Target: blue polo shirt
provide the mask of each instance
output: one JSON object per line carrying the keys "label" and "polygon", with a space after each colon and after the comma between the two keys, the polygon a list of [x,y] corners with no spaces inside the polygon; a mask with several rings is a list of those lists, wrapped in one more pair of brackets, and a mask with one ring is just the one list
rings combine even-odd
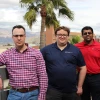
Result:
{"label": "blue polo shirt", "polygon": [[64,93],[76,92],[77,90],[76,86],[77,80],[77,76],[76,72],[77,66],[80,67],[84,66],[85,64],[83,57],[79,49],[73,45],[69,43],[67,45],[65,49],[61,50],[57,47],[57,43],[53,43],[53,44],[47,46],[41,49],[41,51],[43,55],[44,59],[46,63],[46,65],[48,76],[49,81],[48,84],[49,82],[49,87],[54,88]]}

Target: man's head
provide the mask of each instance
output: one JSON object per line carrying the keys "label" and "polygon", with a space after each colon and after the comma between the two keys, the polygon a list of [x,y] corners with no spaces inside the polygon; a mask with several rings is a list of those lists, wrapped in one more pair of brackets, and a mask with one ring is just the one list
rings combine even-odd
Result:
{"label": "man's head", "polygon": [[83,38],[86,43],[90,43],[93,39],[93,33],[94,35],[93,30],[90,26],[86,26],[84,27],[83,27],[81,31],[82,35]]}
{"label": "man's head", "polygon": [[25,28],[21,25],[17,25],[13,27],[12,30],[12,37],[14,42],[17,48],[18,47],[23,47],[25,44],[25,36],[26,38]]}
{"label": "man's head", "polygon": [[63,46],[67,44],[69,35],[70,33],[70,29],[68,27],[62,26],[58,28],[55,30],[55,32],[56,40],[58,44],[59,45]]}

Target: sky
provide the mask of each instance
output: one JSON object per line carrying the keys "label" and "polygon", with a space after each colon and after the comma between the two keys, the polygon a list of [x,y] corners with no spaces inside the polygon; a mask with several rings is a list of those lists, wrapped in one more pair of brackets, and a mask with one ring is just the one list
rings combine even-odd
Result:
{"label": "sky", "polygon": [[[71,30],[71,32],[80,32],[83,27],[86,26],[90,26],[94,29],[94,33],[98,35],[100,35],[100,12],[99,14],[100,6],[100,0],[66,0],[67,4],[67,5],[72,12],[73,10],[74,16],[74,21],[68,20],[70,19],[66,19],[63,17],[58,17],[59,22],[60,20],[60,25],[62,26],[66,26],[70,28]],[[19,4],[19,0],[0,0],[0,29],[9,30],[11,30],[14,25],[16,25],[20,24],[24,26],[26,28],[27,32],[29,32],[33,34],[37,32],[40,32],[41,18],[42,17],[38,16],[37,21],[35,24],[33,24],[32,30],[30,30],[27,24],[24,20],[23,17],[26,11],[26,9],[25,8],[21,8],[21,5]]]}

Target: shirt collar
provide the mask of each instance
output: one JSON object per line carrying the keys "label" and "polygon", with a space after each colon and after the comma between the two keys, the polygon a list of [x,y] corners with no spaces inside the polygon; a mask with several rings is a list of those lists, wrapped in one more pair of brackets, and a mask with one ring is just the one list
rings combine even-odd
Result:
{"label": "shirt collar", "polygon": [[[94,45],[95,44],[95,40],[93,38],[93,42],[89,45]],[[83,41],[82,44],[85,46],[89,44],[85,44],[87,43]]]}
{"label": "shirt collar", "polygon": [[[29,50],[29,46],[28,43],[26,43],[24,44],[28,47],[21,53],[23,53]],[[17,48],[15,46],[15,50],[18,52],[19,52]]]}
{"label": "shirt collar", "polygon": [[[58,48],[57,43],[56,41],[52,46],[54,48]],[[65,47],[69,47],[71,45],[69,44],[71,43],[67,42],[67,46]]]}

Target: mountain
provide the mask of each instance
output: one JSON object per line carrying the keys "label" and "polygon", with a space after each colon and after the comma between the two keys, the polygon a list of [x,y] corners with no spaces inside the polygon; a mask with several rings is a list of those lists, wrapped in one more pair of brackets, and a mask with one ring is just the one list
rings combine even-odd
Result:
{"label": "mountain", "polygon": [[[11,37],[12,36],[12,32],[10,30],[6,29],[7,30],[0,28],[0,37]],[[35,32],[35,33],[27,31],[26,30],[26,35],[27,37],[36,36],[40,34],[40,32]]]}
{"label": "mountain", "polygon": [[[0,45],[13,44],[12,35],[12,34],[9,30],[5,30],[0,28]],[[33,33],[33,34],[30,32],[26,32],[26,42],[29,43],[34,43],[39,44],[39,32]]]}
{"label": "mountain", "polygon": [[0,45],[13,44],[13,42],[11,37],[0,37]]}
{"label": "mountain", "polygon": [[[13,41],[11,37],[0,37],[0,45],[4,45],[11,44],[12,46],[13,42]],[[39,39],[40,41],[39,36],[29,36],[31,37],[26,37],[26,43],[28,43],[39,44]]]}

